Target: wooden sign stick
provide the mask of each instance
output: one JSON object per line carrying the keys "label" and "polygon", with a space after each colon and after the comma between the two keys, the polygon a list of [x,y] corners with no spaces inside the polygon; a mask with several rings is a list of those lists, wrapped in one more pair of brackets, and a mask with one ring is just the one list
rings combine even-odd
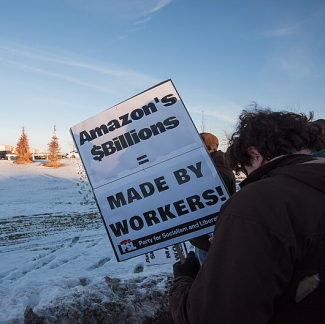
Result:
{"label": "wooden sign stick", "polygon": [[178,244],[175,244],[174,246],[179,257],[182,264],[185,262],[185,257],[182,250],[181,246],[178,242]]}

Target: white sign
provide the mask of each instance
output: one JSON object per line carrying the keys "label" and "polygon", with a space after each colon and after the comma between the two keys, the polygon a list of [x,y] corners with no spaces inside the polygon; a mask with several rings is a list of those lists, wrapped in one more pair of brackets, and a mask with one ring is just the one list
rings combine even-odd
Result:
{"label": "white sign", "polygon": [[[173,264],[178,261],[180,261],[180,258],[176,249],[174,245],[169,247],[165,247],[165,248],[147,253],[143,256],[145,266],[146,265],[150,265],[169,264]],[[187,252],[186,245],[183,243],[179,245],[182,251],[185,258],[187,256]]]}
{"label": "white sign", "polygon": [[71,132],[85,168],[118,261],[120,261],[179,243],[200,235],[212,232],[217,215],[222,204],[228,198],[228,194],[198,133],[172,82],[168,80],[85,121],[71,128]]}

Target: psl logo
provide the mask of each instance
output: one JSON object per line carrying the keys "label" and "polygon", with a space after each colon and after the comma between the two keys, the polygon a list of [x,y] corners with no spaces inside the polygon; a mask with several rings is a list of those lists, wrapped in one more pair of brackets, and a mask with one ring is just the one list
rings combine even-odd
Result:
{"label": "psl logo", "polygon": [[122,250],[122,253],[125,253],[130,252],[134,250],[136,250],[136,248],[131,241],[131,239],[126,239],[128,240],[124,240],[120,242],[120,246]]}

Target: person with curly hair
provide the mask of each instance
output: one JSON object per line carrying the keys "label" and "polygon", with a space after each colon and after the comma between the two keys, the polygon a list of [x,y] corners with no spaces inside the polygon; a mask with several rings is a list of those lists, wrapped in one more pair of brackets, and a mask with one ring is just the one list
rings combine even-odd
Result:
{"label": "person with curly hair", "polygon": [[[323,137],[325,137],[325,119],[320,119],[310,122],[317,127],[320,127],[322,130]],[[324,143],[321,150],[312,154],[314,156],[325,157],[325,145]]]}
{"label": "person with curly hair", "polygon": [[325,158],[311,155],[322,149],[325,140],[321,128],[311,123],[312,113],[309,118],[305,114],[283,111],[279,112],[254,107],[242,111],[235,133],[231,136],[226,155],[230,166],[237,173],[244,172],[248,177],[241,182],[241,189],[228,199],[221,208],[216,222],[213,240],[205,261],[200,269],[194,254],[189,254],[184,263],[174,263],[174,280],[169,293],[170,308],[175,323],[193,324],[204,323],[233,324],[308,324],[325,324]]}

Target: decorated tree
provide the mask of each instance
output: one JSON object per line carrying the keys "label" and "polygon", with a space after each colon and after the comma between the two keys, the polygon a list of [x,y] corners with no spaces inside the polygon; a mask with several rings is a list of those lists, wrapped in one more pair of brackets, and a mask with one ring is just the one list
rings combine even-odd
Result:
{"label": "decorated tree", "polygon": [[56,126],[54,126],[53,135],[51,140],[49,144],[48,142],[48,160],[50,161],[43,164],[44,166],[55,167],[59,167],[65,165],[59,162],[60,156],[60,149],[58,141],[58,137],[56,135]]}
{"label": "decorated tree", "polygon": [[17,158],[15,162],[15,163],[20,164],[31,163],[32,161],[32,156],[31,156],[29,144],[27,135],[26,135],[24,127],[22,129],[22,134],[17,144],[16,149],[16,154]]}

